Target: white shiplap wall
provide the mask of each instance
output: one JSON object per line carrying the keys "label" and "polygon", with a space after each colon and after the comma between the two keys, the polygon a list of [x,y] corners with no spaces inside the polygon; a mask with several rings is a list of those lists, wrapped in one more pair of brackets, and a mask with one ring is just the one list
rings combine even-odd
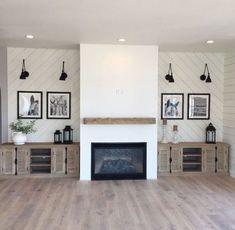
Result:
{"label": "white shiplap wall", "polygon": [[[28,135],[28,141],[34,142],[53,141],[53,134],[56,129],[62,130],[65,125],[71,125],[74,130],[74,141],[79,140],[79,111],[80,105],[79,94],[79,50],[36,49],[30,48],[8,48],[8,55],[7,59],[8,63],[8,123],[16,120],[17,116],[17,91],[43,91],[43,119],[37,120],[36,124],[38,131],[35,133]],[[46,119],[46,92],[49,91],[71,92],[71,120],[57,120],[55,119],[51,120]],[[21,71],[23,58],[26,62],[26,68],[30,75],[26,80],[20,80],[19,78]],[[68,75],[67,81],[59,81],[59,77],[61,73],[63,60],[65,63],[65,71]],[[8,141],[11,141],[11,132],[9,131]]]}
{"label": "white shiplap wall", "polygon": [[226,54],[225,55],[225,72],[224,93],[224,141],[230,144],[230,174],[235,177],[235,53],[228,53]]}
{"label": "white shiplap wall", "polygon": [[[213,123],[217,130],[217,141],[222,141],[223,125],[223,96],[224,74],[224,55],[219,53],[202,53],[160,52],[159,55],[159,74],[158,78],[159,82],[158,109],[159,107],[158,122],[159,126],[158,133],[159,141],[162,136],[162,122],[160,119],[161,97],[161,93],[184,93],[184,120],[168,120],[168,139],[171,140],[173,124],[177,124],[179,128],[179,137],[180,141],[205,141],[205,129],[209,122]],[[187,120],[187,93],[211,93],[211,103],[210,120]],[[204,72],[205,63],[207,63],[211,74],[212,83],[206,83],[200,80],[200,75]],[[172,65],[175,83],[170,83],[164,79],[168,71],[169,63],[172,63]]]}

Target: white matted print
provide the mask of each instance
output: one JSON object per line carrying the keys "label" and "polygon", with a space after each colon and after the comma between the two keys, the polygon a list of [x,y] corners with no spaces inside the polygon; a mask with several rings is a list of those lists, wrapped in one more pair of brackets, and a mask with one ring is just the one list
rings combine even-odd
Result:
{"label": "white matted print", "polygon": [[40,91],[17,91],[17,118],[24,119],[42,119],[42,92]]}
{"label": "white matted print", "polygon": [[71,117],[71,93],[69,92],[47,92],[47,119],[70,119]]}
{"label": "white matted print", "polygon": [[162,93],[161,96],[161,119],[183,119],[184,117],[184,94],[178,93]]}
{"label": "white matted print", "polygon": [[188,114],[188,119],[193,119],[206,120],[210,119],[210,94],[188,94],[188,111],[187,116]]}

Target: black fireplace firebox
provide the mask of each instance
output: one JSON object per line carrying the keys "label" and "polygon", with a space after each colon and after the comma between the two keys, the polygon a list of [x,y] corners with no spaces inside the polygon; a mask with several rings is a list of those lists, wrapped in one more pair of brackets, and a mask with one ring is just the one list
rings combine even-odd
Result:
{"label": "black fireplace firebox", "polygon": [[134,142],[136,143],[92,143],[91,146],[91,180],[106,180],[129,179],[146,179],[146,143]]}

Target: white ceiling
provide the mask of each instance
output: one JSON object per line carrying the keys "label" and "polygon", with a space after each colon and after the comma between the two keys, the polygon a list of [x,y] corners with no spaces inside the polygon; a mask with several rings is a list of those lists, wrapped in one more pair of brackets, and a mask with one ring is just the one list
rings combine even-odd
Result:
{"label": "white ceiling", "polygon": [[[118,44],[118,38],[124,37],[127,41],[124,44],[153,45],[159,45],[161,50],[176,51],[226,51],[235,50],[235,0],[41,0],[37,1],[33,0],[0,0],[0,44],[10,46],[37,47],[76,47],[81,43],[105,43]],[[24,39],[26,34],[33,34],[36,38],[32,40]],[[214,44],[209,45],[204,42],[211,39],[216,41]]]}

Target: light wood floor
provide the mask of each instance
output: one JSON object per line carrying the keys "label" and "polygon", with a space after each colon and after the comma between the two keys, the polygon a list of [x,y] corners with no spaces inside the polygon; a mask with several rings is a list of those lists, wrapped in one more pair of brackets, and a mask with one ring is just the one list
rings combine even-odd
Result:
{"label": "light wood floor", "polygon": [[98,230],[126,230],[179,229],[196,229],[200,230],[209,229],[235,229],[235,179],[227,177],[182,176],[184,177],[161,177],[156,181],[100,181],[84,182],[71,178],[28,178],[18,179],[14,178],[6,179],[0,179],[0,230],[16,229],[19,230],[25,229],[32,230],[65,230],[69,229],[74,230],[87,230],[91,229]]}

